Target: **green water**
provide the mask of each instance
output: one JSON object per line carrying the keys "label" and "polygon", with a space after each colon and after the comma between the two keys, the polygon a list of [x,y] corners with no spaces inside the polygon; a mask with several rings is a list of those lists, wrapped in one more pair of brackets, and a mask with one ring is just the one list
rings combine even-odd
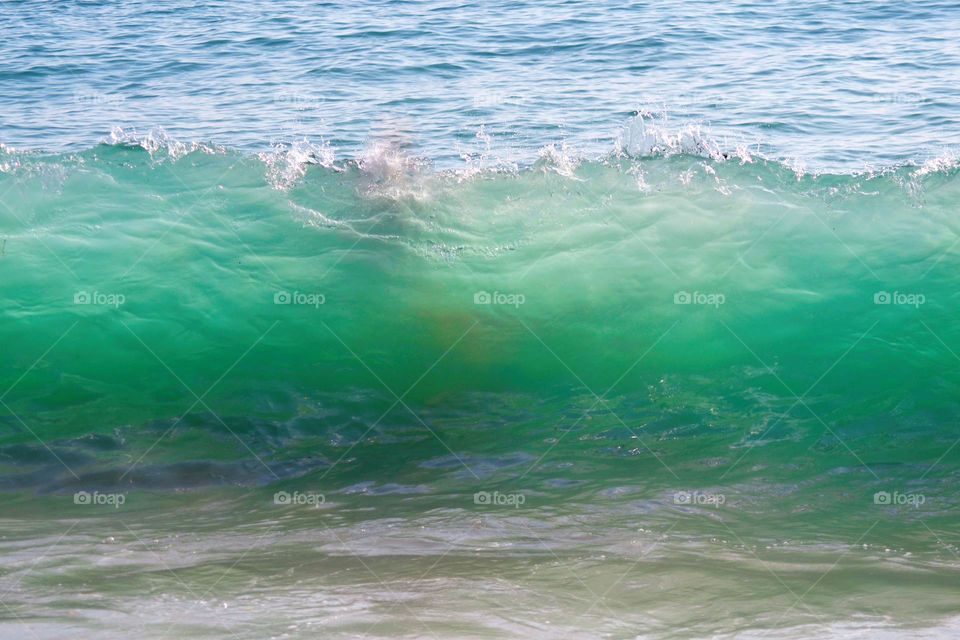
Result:
{"label": "green water", "polygon": [[[73,156],[0,155],[0,397],[4,634],[28,628],[40,638],[127,626],[141,636],[278,637],[435,636],[760,637],[891,633],[947,635],[957,612],[958,327],[955,323],[959,186],[956,166],[915,167],[858,175],[805,175],[773,163],[708,162],[689,156],[570,164],[558,157],[522,171],[435,172],[390,151],[362,162],[323,166],[212,149],[183,153],[104,145]],[[275,493],[322,496],[322,504],[275,504]],[[78,490],[111,501],[76,505]]]}

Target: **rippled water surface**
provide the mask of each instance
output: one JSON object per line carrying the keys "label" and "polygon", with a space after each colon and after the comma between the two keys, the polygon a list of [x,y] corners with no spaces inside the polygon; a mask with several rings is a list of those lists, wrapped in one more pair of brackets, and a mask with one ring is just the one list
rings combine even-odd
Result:
{"label": "rippled water surface", "polygon": [[89,146],[118,126],[145,132],[159,125],[178,138],[254,147],[301,139],[329,142],[339,153],[352,157],[378,135],[400,140],[419,154],[446,165],[458,164],[462,154],[493,153],[506,160],[529,160],[545,144],[565,142],[584,154],[607,153],[625,119],[638,109],[668,114],[671,128],[698,122],[731,145],[758,146],[773,157],[822,166],[859,169],[938,154],[960,143],[960,12],[952,2],[656,2],[650,3],[554,2],[521,3],[498,0],[474,4],[433,0],[404,2],[129,2],[7,2],[0,4],[3,33],[0,103],[0,142],[18,147],[56,150]]}

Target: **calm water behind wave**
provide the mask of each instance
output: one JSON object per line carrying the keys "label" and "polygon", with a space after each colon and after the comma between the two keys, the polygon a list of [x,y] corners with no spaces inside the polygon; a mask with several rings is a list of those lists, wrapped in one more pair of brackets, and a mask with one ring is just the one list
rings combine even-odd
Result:
{"label": "calm water behind wave", "polygon": [[528,161],[542,145],[563,141],[584,154],[609,152],[620,126],[637,109],[668,113],[673,124],[700,123],[730,145],[757,145],[773,157],[800,161],[815,167],[857,169],[937,155],[960,143],[960,10],[951,2],[697,2],[607,3],[597,1],[520,3],[501,0],[473,4],[435,0],[408,2],[165,2],[3,2],[0,6],[5,41],[0,45],[0,143],[49,150],[86,147],[108,135],[114,126],[143,131],[163,126],[173,137],[255,148],[300,138],[329,142],[340,155],[354,156],[373,138],[386,136],[441,164],[456,165],[461,154],[494,150],[501,159]]}

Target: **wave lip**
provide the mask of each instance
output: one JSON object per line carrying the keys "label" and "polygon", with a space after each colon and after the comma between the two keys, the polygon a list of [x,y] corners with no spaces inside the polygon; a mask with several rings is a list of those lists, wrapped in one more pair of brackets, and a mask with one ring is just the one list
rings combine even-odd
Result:
{"label": "wave lip", "polygon": [[649,112],[637,114],[625,124],[615,144],[615,150],[631,156],[640,157],[684,155],[702,156],[715,161],[723,161],[735,156],[742,163],[753,163],[753,157],[745,145],[738,145],[731,151],[725,151],[721,145],[720,141],[713,137],[708,128],[696,123],[691,123],[671,128],[665,116],[658,122]]}
{"label": "wave lip", "polygon": [[[99,146],[77,152],[52,154],[0,145],[0,175],[25,175],[38,172],[71,172],[82,166],[95,167],[106,159],[103,149],[145,151],[150,165],[180,162],[192,154],[227,157],[246,166],[250,157],[262,166],[266,182],[281,192],[302,186],[312,171],[343,174],[345,180],[356,180],[359,190],[374,198],[429,201],[439,182],[463,183],[497,177],[549,172],[572,181],[588,180],[597,173],[594,167],[607,167],[633,175],[638,191],[649,194],[655,189],[688,183],[698,171],[710,175],[722,195],[729,192],[718,172],[744,187],[752,180],[775,176],[782,189],[788,186],[778,176],[791,175],[799,185],[815,189],[834,180],[852,185],[886,178],[919,195],[923,183],[938,176],[950,179],[960,166],[960,154],[948,149],[937,155],[886,166],[870,166],[840,171],[817,170],[800,161],[775,159],[763,151],[760,144],[730,143],[714,134],[709,127],[695,123],[673,124],[667,117],[641,112],[626,121],[604,155],[590,155],[565,142],[542,144],[530,162],[519,163],[499,153],[494,139],[481,128],[476,135],[478,147],[460,152],[461,164],[449,166],[418,154],[408,138],[379,134],[356,156],[346,154],[329,141],[304,139],[272,145],[265,151],[251,152],[219,143],[179,140],[160,127],[144,133],[115,127]],[[738,174],[723,168],[726,164],[744,167]],[[687,162],[694,159],[703,161],[696,165]]]}

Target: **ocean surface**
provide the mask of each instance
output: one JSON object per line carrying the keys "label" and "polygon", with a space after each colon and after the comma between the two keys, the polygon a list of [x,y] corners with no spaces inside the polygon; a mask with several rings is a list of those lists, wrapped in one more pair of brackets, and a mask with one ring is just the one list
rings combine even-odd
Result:
{"label": "ocean surface", "polygon": [[960,634],[960,165],[960,9],[947,2],[653,2],[221,2],[0,1],[0,638],[951,638]]}

